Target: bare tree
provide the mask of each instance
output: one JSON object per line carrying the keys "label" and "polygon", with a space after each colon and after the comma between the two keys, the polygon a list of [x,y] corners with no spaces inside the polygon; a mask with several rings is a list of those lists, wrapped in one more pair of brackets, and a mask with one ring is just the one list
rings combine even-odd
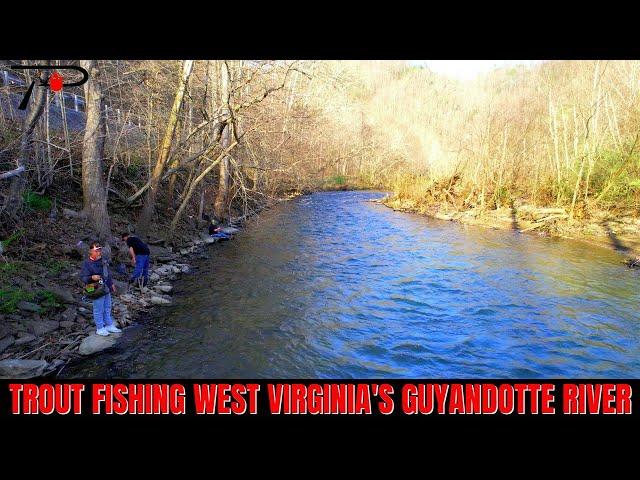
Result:
{"label": "bare tree", "polygon": [[103,176],[104,166],[103,162],[105,138],[105,126],[103,116],[103,98],[100,71],[95,60],[81,60],[80,64],[89,74],[90,80],[84,84],[86,108],[86,124],[83,143],[82,154],[83,209],[92,223],[100,240],[106,242],[111,233],[110,220],[107,209],[107,193]]}
{"label": "bare tree", "polygon": [[184,60],[182,66],[182,72],[180,80],[176,90],[174,101],[163,139],[158,154],[155,167],[153,171],[144,206],[137,225],[139,232],[147,232],[155,210],[157,195],[164,168],[167,162],[178,122],[178,117],[187,84],[192,71],[194,60]]}
{"label": "bare tree", "polygon": [[1,213],[7,216],[13,220],[17,220],[18,213],[22,206],[23,202],[23,195],[27,184],[26,173],[32,162],[32,156],[34,140],[34,131],[42,114],[47,95],[46,88],[37,84],[47,84],[49,73],[43,70],[36,81],[36,87],[31,101],[29,104],[23,126],[19,152],[16,162],[16,168],[12,171],[10,187],[4,204]]}
{"label": "bare tree", "polygon": [[[232,132],[233,124],[230,115],[231,111],[230,100],[230,78],[229,65],[227,61],[222,61],[220,67],[220,84],[223,109],[223,118],[227,119],[223,129],[221,142],[223,150],[227,150],[232,143]],[[231,174],[230,169],[230,160],[227,154],[220,161],[218,189],[214,205],[214,212],[217,217],[225,220],[228,216],[228,203]]]}

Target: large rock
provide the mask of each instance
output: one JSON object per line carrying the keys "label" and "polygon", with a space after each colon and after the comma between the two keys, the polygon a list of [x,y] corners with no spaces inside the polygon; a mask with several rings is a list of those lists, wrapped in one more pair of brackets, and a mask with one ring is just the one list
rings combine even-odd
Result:
{"label": "large rock", "polygon": [[3,321],[1,322],[0,323],[0,338],[13,335],[17,332],[17,330],[14,325],[15,324],[9,323],[7,322],[9,321]]}
{"label": "large rock", "polygon": [[153,287],[155,290],[163,293],[168,293],[172,291],[173,289],[174,288],[170,285],[157,285]]}
{"label": "large rock", "polygon": [[166,275],[173,270],[173,265],[169,264],[166,264],[156,269],[154,273],[158,275],[158,276],[162,276]]}
{"label": "large rock", "polygon": [[116,343],[116,339],[115,335],[111,334],[105,337],[96,334],[92,334],[85,338],[81,343],[78,350],[81,355],[89,355],[106,349],[112,347]]}
{"label": "large rock", "polygon": [[160,278],[160,276],[156,273],[151,273],[149,276],[149,280],[152,282],[157,282]]}
{"label": "large rock", "polygon": [[59,328],[59,322],[51,320],[42,320],[38,321],[34,320],[27,320],[22,322],[26,327],[27,331],[37,336],[41,336],[54,331]]}
{"label": "large rock", "polygon": [[17,303],[17,307],[21,310],[31,312],[39,312],[40,310],[40,306],[36,304],[29,302],[25,301],[21,301]]}
{"label": "large rock", "polygon": [[73,307],[69,307],[62,313],[62,317],[63,321],[68,322],[73,322],[75,319],[77,315],[77,308]]}
{"label": "large rock", "polygon": [[151,303],[155,305],[166,305],[171,304],[171,300],[163,297],[157,296],[152,296],[150,300]]}
{"label": "large rock", "polygon": [[154,257],[170,257],[171,255],[171,251],[167,248],[159,246],[153,245],[148,245],[150,252],[150,254]]}
{"label": "large rock", "polygon": [[221,229],[221,232],[231,235],[236,233],[240,231],[238,228],[232,227],[225,227]]}
{"label": "large rock", "polygon": [[201,242],[208,243],[206,244],[214,243],[218,240],[216,238],[212,238],[208,233],[203,232],[201,233],[200,234],[200,238]]}
{"label": "large rock", "polygon": [[9,359],[0,361],[0,378],[7,379],[26,379],[41,376],[48,366],[48,362],[44,360],[30,360]]}
{"label": "large rock", "polygon": [[9,347],[15,343],[15,340],[13,336],[8,336],[1,339],[0,340],[0,354],[2,353]]}
{"label": "large rock", "polygon": [[51,292],[56,299],[61,302],[67,304],[73,304],[77,303],[72,294],[69,290],[59,287],[50,283],[44,282],[39,282],[47,291]]}
{"label": "large rock", "polygon": [[36,340],[36,336],[27,333],[23,335],[16,339],[15,344],[17,345],[21,345],[29,343],[35,340]]}
{"label": "large rock", "polygon": [[82,211],[77,212],[73,210],[66,208],[62,208],[62,212],[65,217],[72,218],[86,218],[86,214]]}

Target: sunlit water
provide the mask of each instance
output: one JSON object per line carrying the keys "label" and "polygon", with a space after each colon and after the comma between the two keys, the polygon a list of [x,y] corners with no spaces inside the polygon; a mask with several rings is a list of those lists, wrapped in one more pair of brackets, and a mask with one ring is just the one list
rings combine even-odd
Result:
{"label": "sunlit water", "polygon": [[423,378],[640,377],[639,272],[625,268],[617,252],[569,241],[469,226],[394,211],[365,200],[383,196],[376,192],[330,192],[301,197],[264,213],[234,240],[209,247],[209,260],[200,260],[194,273],[178,281],[173,306],[156,310],[144,324],[128,329],[118,347],[66,368],[62,376],[158,378],[364,378],[397,377]]}

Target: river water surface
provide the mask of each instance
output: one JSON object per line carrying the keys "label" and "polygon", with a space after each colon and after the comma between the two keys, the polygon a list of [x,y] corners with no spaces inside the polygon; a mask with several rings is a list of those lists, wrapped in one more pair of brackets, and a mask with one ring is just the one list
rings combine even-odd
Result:
{"label": "river water surface", "polygon": [[301,197],[266,211],[234,240],[209,247],[208,260],[199,260],[193,273],[177,282],[173,306],[157,309],[143,324],[127,329],[117,347],[68,367],[61,375],[72,377],[162,378],[560,378],[640,377],[640,272],[623,267],[621,256],[610,250],[571,241],[469,226],[394,211],[366,200],[383,196],[378,192],[327,192]]}

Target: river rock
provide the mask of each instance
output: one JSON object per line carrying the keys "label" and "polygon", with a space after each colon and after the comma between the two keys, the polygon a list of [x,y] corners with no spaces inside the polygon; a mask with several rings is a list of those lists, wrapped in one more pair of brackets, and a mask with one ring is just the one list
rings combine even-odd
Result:
{"label": "river rock", "polygon": [[12,336],[8,336],[1,339],[0,340],[0,354],[2,353],[9,347],[15,343],[15,338]]}
{"label": "river rock", "polygon": [[168,264],[160,267],[155,270],[154,273],[159,276],[163,276],[172,271],[172,265]]}
{"label": "river rock", "polygon": [[113,346],[116,342],[116,337],[112,334],[106,337],[97,335],[98,334],[92,334],[85,338],[80,344],[78,352],[82,355],[88,355],[104,350]]}
{"label": "river rock", "polygon": [[15,344],[17,345],[21,345],[29,343],[35,340],[36,340],[36,336],[27,333],[17,339],[16,338]]}
{"label": "river rock", "polygon": [[73,322],[75,319],[77,315],[77,308],[73,307],[67,307],[67,309],[62,313],[62,317],[63,321],[68,322]]}
{"label": "river rock", "polygon": [[61,359],[57,358],[59,359],[55,359],[48,365],[47,370],[48,371],[52,371],[64,365],[65,363],[65,361]]}
{"label": "river rock", "polygon": [[182,249],[179,251],[181,255],[185,256],[189,254],[190,252],[190,250],[188,249]]}
{"label": "river rock", "polygon": [[173,289],[174,288],[170,285],[157,285],[153,288],[156,288],[154,289],[163,293],[168,293],[172,291]]}
{"label": "river rock", "polygon": [[0,378],[7,379],[26,379],[41,376],[49,364],[44,360],[7,359],[0,361]]}
{"label": "river rock", "polygon": [[66,208],[62,208],[62,212],[65,217],[72,218],[85,218],[86,214],[82,211],[77,212],[73,210]]}
{"label": "river rock", "polygon": [[190,267],[187,265],[182,265],[180,268],[181,272],[187,274],[190,272]]}
{"label": "river rock", "polygon": [[59,328],[59,322],[51,320],[42,320],[38,321],[34,320],[28,320],[21,322],[26,326],[27,331],[37,336],[41,336],[54,331]]}
{"label": "river rock", "polygon": [[215,243],[219,240],[216,238],[212,238],[208,235],[205,233],[201,233],[200,235],[200,239],[205,243]]}
{"label": "river rock", "polygon": [[73,296],[71,292],[65,289],[56,286],[47,282],[39,282],[46,290],[52,293],[57,300],[63,303],[68,304],[72,304],[77,303]]}
{"label": "river rock", "polygon": [[171,251],[167,248],[161,246],[153,245],[148,245],[150,252],[151,255],[157,259],[157,257],[171,257]]}
{"label": "river rock", "polygon": [[160,280],[160,276],[156,273],[151,273],[149,276],[149,280],[152,282],[156,282]]}
{"label": "river rock", "polygon": [[25,301],[21,301],[17,303],[17,306],[20,310],[32,312],[38,312],[41,310],[40,309],[39,305],[29,302]]}
{"label": "river rock", "polygon": [[72,328],[75,324],[75,322],[71,321],[64,321],[64,320],[60,322],[60,328]]}
{"label": "river rock", "polygon": [[157,296],[153,296],[150,298],[150,302],[155,305],[166,305],[171,304],[171,300],[168,299],[163,297]]}
{"label": "river rock", "polygon": [[2,337],[14,335],[17,331],[13,323],[9,323],[8,321],[2,321],[4,322],[0,322],[0,338],[4,338]]}
{"label": "river rock", "polygon": [[232,227],[225,227],[221,229],[221,232],[227,234],[231,235],[236,233],[240,231],[238,228]]}

